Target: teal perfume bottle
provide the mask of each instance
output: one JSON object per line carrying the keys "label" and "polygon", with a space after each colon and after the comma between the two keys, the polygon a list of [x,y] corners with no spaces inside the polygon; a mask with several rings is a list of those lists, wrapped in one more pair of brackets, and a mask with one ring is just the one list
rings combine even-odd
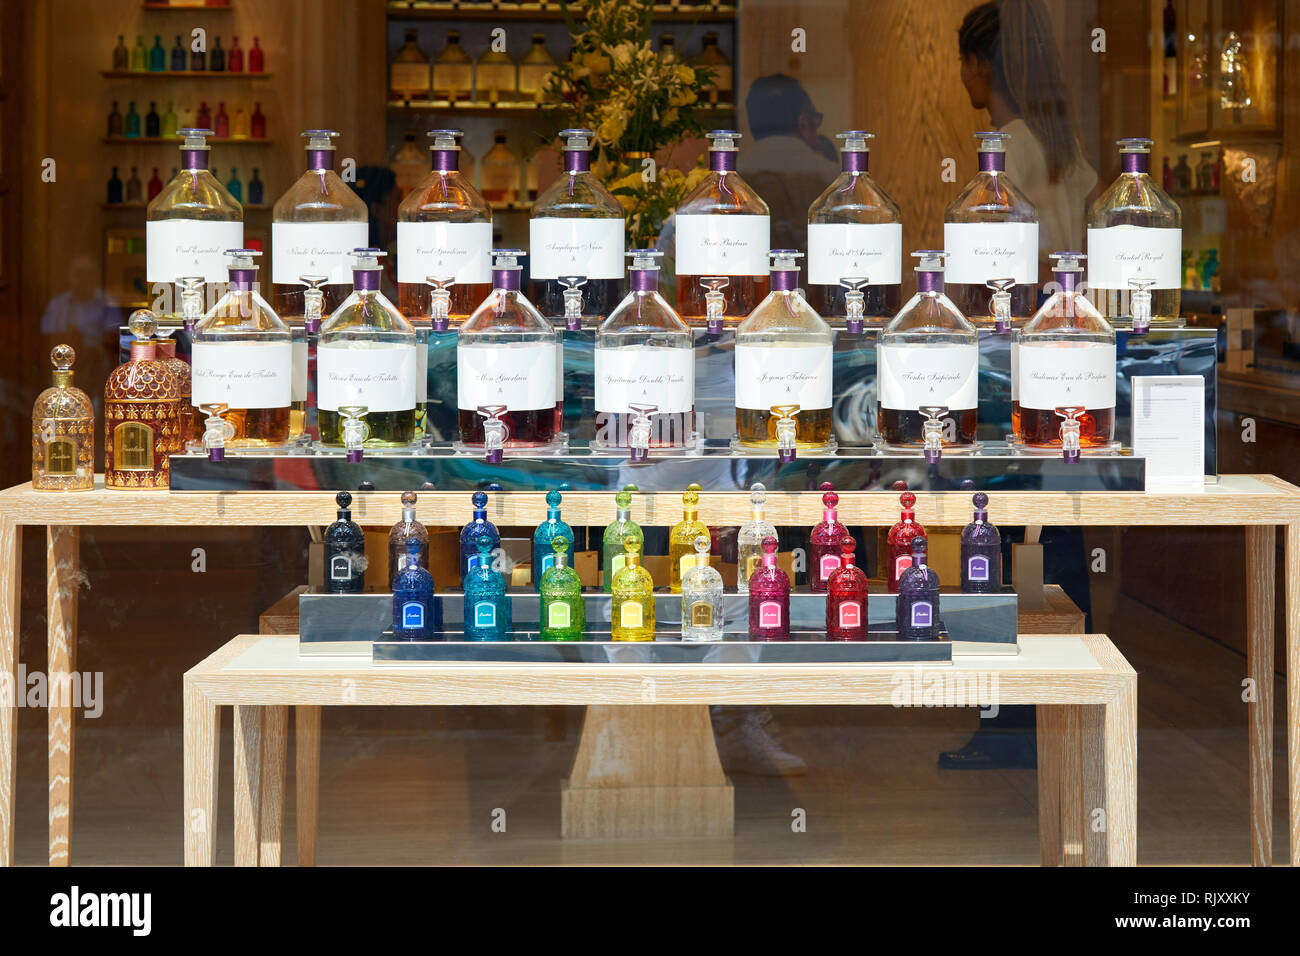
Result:
{"label": "teal perfume bottle", "polygon": [[602,588],[607,593],[611,592],[614,576],[626,565],[626,554],[625,541],[630,536],[640,544],[644,541],[642,529],[630,516],[631,492],[638,490],[637,486],[629,484],[616,495],[616,518],[605,529],[602,541],[603,558],[602,567]]}
{"label": "teal perfume bottle", "polygon": [[555,554],[552,547],[552,540],[562,534],[568,542],[567,555],[569,566],[573,565],[573,545],[574,537],[571,527],[560,518],[561,493],[554,490],[547,493],[546,500],[548,508],[546,520],[537,527],[533,537],[533,583],[536,590],[540,591],[541,580],[547,570],[555,564]]}
{"label": "teal perfume bottle", "polygon": [[493,567],[491,557],[492,543],[485,536],[478,539],[479,560],[475,567],[467,573],[464,582],[464,615],[465,637],[467,641],[498,641],[511,639],[512,619],[511,605],[507,595],[504,575]]}
{"label": "teal perfume bottle", "polygon": [[540,585],[540,611],[541,621],[540,636],[542,640],[559,641],[582,641],[585,624],[585,607],[581,592],[581,582],[577,571],[568,565],[566,554],[570,541],[563,535],[558,535],[552,539],[555,563],[543,573]]}

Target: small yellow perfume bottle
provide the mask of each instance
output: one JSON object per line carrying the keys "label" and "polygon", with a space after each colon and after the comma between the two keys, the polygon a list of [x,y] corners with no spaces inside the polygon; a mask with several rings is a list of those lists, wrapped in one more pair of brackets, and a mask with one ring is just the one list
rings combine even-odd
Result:
{"label": "small yellow perfume bottle", "polygon": [[683,520],[672,528],[669,541],[670,571],[670,589],[672,593],[680,593],[682,577],[685,571],[694,566],[695,562],[694,540],[700,535],[709,536],[710,532],[707,526],[698,519],[698,511],[700,484],[691,483],[682,497],[684,511]]}
{"label": "small yellow perfume bottle", "polygon": [[653,641],[655,632],[655,601],[653,593],[653,581],[650,573],[640,562],[641,543],[636,537],[629,535],[624,542],[626,553],[625,565],[615,576],[612,587],[612,641]]}

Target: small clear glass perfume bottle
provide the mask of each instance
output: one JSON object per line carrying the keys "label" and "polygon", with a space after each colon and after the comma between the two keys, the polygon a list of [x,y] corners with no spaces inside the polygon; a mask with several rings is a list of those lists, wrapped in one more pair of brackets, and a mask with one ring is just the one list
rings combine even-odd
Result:
{"label": "small clear glass perfume bottle", "polygon": [[568,556],[570,567],[573,563],[574,549],[574,537],[572,529],[561,517],[561,492],[553,490],[546,495],[547,517],[536,529],[533,536],[533,577],[534,587],[540,591],[541,577],[555,562],[552,544],[553,538],[563,535],[568,543]]}
{"label": "small clear glass perfume bottle", "polygon": [[92,489],[94,485],[94,410],[89,395],[73,385],[73,366],[76,356],[72,347],[65,344],[54,347],[50,354],[54,370],[52,386],[41,392],[34,405],[32,419],[32,488],[41,491],[75,491]]}
{"label": "small clear glass perfume bottle", "polygon": [[752,641],[789,640],[790,581],[785,572],[777,564],[777,538],[769,536],[762,541],[763,554],[761,566],[749,580],[749,629]]}
{"label": "small clear glass perfume bottle", "polygon": [[974,519],[963,530],[961,537],[961,589],[963,593],[994,593],[1000,590],[1002,581],[1001,564],[1002,552],[1000,531],[988,519],[988,496],[983,492],[977,492],[972,499],[975,506]]}
{"label": "small clear glass perfume bottle", "polygon": [[910,566],[912,561],[911,542],[914,538],[925,535],[925,528],[915,521],[915,495],[910,492],[904,492],[899,496],[902,507],[900,519],[890,530],[887,537],[888,555],[887,582],[889,593],[898,592],[898,583],[901,573]]}
{"label": "small clear glass perfume bottle", "polygon": [[353,498],[349,492],[343,491],[335,495],[338,507],[337,518],[324,532],[325,588],[327,593],[358,594],[363,592],[366,563],[364,535],[360,526],[351,520],[350,504]]}
{"label": "small clear glass perfume bottle", "polygon": [[553,538],[554,564],[543,573],[540,586],[540,601],[541,613],[540,636],[542,640],[561,641],[582,641],[585,626],[585,606],[581,591],[581,582],[577,571],[567,564],[567,551],[570,546],[569,540],[562,534]]}
{"label": "small clear glass perfume bottle", "polygon": [[434,582],[431,573],[421,565],[421,542],[413,537],[406,544],[407,555],[401,569],[391,580],[393,600],[393,633],[396,640],[423,641],[435,639],[441,628],[439,617],[439,606],[434,595]]}
{"label": "small clear glass perfume bottle", "polygon": [[710,538],[706,535],[698,535],[693,544],[695,552],[694,565],[686,570],[682,579],[681,633],[683,642],[712,642],[722,640],[724,622],[723,583],[721,574],[709,564]]}
{"label": "small clear glass perfume bottle", "polygon": [[854,564],[855,541],[850,537],[841,542],[841,565],[832,573],[828,582],[828,595],[826,607],[827,640],[844,641],[866,640],[868,633],[868,580],[865,573]]}
{"label": "small clear glass perfume bottle", "polygon": [[642,543],[635,537],[630,535],[624,540],[625,554],[625,563],[615,576],[611,591],[611,637],[613,641],[653,641],[655,632],[655,600],[653,592],[653,580],[649,571],[640,563]]}
{"label": "small clear glass perfume bottle", "polygon": [[899,580],[895,623],[899,640],[936,640],[939,635],[940,583],[937,573],[926,565],[927,541],[923,535],[918,535],[911,540],[912,561],[909,567],[905,569]]}
{"label": "small clear glass perfume bottle", "polygon": [[401,570],[406,560],[409,542],[413,540],[420,544],[421,565],[427,567],[429,563],[429,538],[427,530],[416,518],[417,494],[413,491],[405,491],[401,495],[402,517],[390,530],[388,541],[388,575],[390,580]]}
{"label": "small clear glass perfume bottle", "polygon": [[209,170],[207,138],[213,135],[212,130],[187,128],[176,131],[183,139],[181,146],[181,168],[148,205],[146,229],[146,282],[173,284],[180,276],[202,276],[206,282],[224,282],[226,278],[226,250],[243,248],[243,208]]}
{"label": "small clear glass perfume bottle", "polygon": [[691,483],[682,495],[683,507],[683,519],[671,528],[669,539],[670,579],[670,592],[680,594],[682,577],[687,567],[694,564],[694,541],[698,535],[710,536],[708,528],[698,517],[699,495],[701,488],[699,484]]}
{"label": "small clear glass perfume bottle", "polygon": [[506,592],[506,584],[504,574],[496,569],[491,559],[490,541],[485,537],[480,537],[477,542],[480,560],[464,579],[464,615],[465,637],[466,641],[493,641],[510,640],[512,632],[512,604]]}
{"label": "small clear glass perfume bottle", "polygon": [[746,593],[748,589],[748,581],[760,564],[762,553],[762,541],[767,537],[778,538],[777,529],[765,517],[766,488],[762,483],[755,483],[750,487],[751,519],[740,527],[737,537],[738,556],[737,575],[737,593]]}
{"label": "small clear glass perfume bottle", "polygon": [[616,518],[605,528],[602,539],[602,572],[603,590],[608,593],[612,590],[613,580],[624,565],[626,552],[625,542],[630,537],[643,547],[644,538],[642,530],[638,524],[632,520],[630,512],[631,492],[637,489],[634,485],[629,485],[616,494]]}
{"label": "small clear glass perfume bottle", "polygon": [[477,564],[479,557],[478,540],[485,537],[490,543],[489,554],[500,547],[500,537],[498,529],[487,517],[488,495],[482,491],[476,491],[471,498],[474,507],[472,520],[463,527],[460,536],[460,576],[463,583],[465,577]]}
{"label": "small clear glass perfume bottle", "polygon": [[810,562],[808,574],[810,589],[815,592],[827,592],[830,575],[840,566],[842,553],[841,547],[844,540],[850,537],[848,530],[838,519],[837,508],[839,497],[830,484],[822,483],[824,512],[823,520],[811,529],[809,538]]}

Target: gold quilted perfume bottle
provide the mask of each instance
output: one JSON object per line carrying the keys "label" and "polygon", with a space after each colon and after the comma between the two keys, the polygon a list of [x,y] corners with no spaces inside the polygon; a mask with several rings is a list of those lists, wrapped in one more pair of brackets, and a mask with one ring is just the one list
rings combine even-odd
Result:
{"label": "gold quilted perfume bottle", "polygon": [[132,314],[128,326],[137,339],[131,344],[131,358],[110,374],[105,386],[105,487],[113,489],[167,489],[169,482],[168,438],[181,428],[178,379],[167,364],[157,359],[154,337],[157,325],[154,313],[143,309]]}
{"label": "gold quilted perfume bottle", "polygon": [[86,393],[72,384],[75,353],[72,347],[62,343],[51,351],[51,361],[54,367],[53,384],[39,395],[33,408],[32,431],[32,485],[34,490],[57,491],[75,491],[92,489],[94,479],[94,415],[92,403]]}

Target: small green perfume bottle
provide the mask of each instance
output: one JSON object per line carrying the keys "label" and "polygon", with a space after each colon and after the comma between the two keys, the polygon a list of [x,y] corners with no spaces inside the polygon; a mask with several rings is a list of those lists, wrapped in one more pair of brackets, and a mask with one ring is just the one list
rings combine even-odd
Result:
{"label": "small green perfume bottle", "polygon": [[669,541],[670,573],[670,590],[674,593],[681,593],[683,573],[695,564],[694,540],[700,535],[710,536],[709,529],[698,517],[699,493],[702,487],[698,484],[694,483],[688,485],[682,497],[684,511],[682,520],[671,529]]}
{"label": "small green perfume bottle", "polygon": [[634,537],[642,546],[644,541],[642,529],[630,516],[631,492],[638,490],[636,485],[628,484],[616,496],[616,519],[606,527],[603,537],[603,561],[602,588],[607,593],[611,592],[614,577],[625,565],[625,550],[624,543],[627,537]]}
{"label": "small green perfume bottle", "polygon": [[625,554],[625,565],[615,577],[612,589],[612,607],[611,611],[612,641],[653,641],[655,632],[655,601],[653,593],[653,581],[650,573],[640,562],[641,542],[630,535],[624,540]]}
{"label": "small green perfume bottle", "polygon": [[563,535],[558,535],[551,541],[555,556],[554,565],[545,571],[540,582],[541,623],[540,636],[542,640],[559,641],[582,641],[585,625],[585,606],[581,591],[581,582],[577,571],[568,565],[566,555],[569,542]]}
{"label": "small green perfume bottle", "polygon": [[491,557],[492,543],[487,537],[478,539],[479,562],[466,576],[464,582],[464,617],[465,639],[469,641],[489,641],[510,640],[512,629],[512,606],[506,591],[504,575],[494,567]]}

